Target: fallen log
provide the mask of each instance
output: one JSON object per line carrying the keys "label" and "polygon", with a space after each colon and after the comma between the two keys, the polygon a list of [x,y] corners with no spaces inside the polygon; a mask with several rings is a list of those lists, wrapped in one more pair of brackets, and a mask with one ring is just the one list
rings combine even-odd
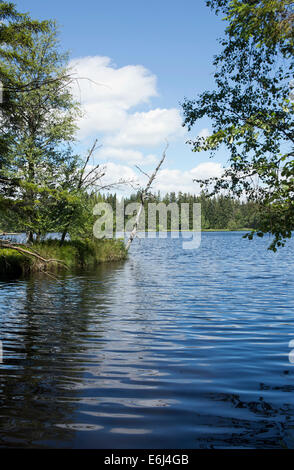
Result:
{"label": "fallen log", "polygon": [[15,236],[20,235],[22,234],[16,233],[10,233],[2,232],[1,234],[0,232],[0,237],[5,236]]}
{"label": "fallen log", "polygon": [[34,250],[30,250],[23,248],[19,245],[13,244],[10,241],[0,240],[0,248],[2,248],[14,250],[22,254],[27,257],[33,257],[41,261],[42,263],[47,264],[53,263],[62,265],[63,266],[67,269],[68,269],[68,267],[66,263],[61,260],[55,259],[47,259],[43,257],[38,253]]}

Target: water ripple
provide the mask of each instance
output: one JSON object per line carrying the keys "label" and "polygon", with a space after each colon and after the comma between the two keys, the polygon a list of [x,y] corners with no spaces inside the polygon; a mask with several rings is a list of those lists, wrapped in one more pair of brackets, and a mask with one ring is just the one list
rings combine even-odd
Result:
{"label": "water ripple", "polygon": [[294,365],[289,362],[289,343],[294,337],[294,286],[293,243],[276,254],[266,251],[268,240],[244,241],[239,233],[205,233],[199,250],[183,251],[180,239],[147,239],[134,243],[128,262],[100,266],[96,271],[64,275],[61,284],[41,275],[15,281],[0,280],[0,336],[4,350],[4,363],[0,365],[0,446],[34,447],[159,448],[257,448],[294,447]]}

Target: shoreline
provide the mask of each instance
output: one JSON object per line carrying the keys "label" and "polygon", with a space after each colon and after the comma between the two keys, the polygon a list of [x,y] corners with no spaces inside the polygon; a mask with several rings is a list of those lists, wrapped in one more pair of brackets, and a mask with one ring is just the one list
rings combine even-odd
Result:
{"label": "shoreline", "polygon": [[228,229],[213,229],[189,230],[152,230],[138,231],[138,233],[168,233],[185,232],[189,233],[190,232],[237,232],[250,232],[256,229],[248,228],[239,228],[241,229],[236,229],[232,230]]}
{"label": "shoreline", "polygon": [[127,254],[124,244],[121,240],[90,240],[80,240],[66,241],[61,245],[59,240],[49,240],[39,243],[35,243],[31,245],[18,245],[30,251],[35,252],[43,258],[49,260],[57,260],[61,262],[53,261],[47,263],[33,256],[22,254],[11,248],[0,248],[0,275],[4,276],[21,277],[19,276],[40,272],[56,273],[58,272],[80,268],[85,269],[94,267],[100,264],[105,263],[126,260]]}

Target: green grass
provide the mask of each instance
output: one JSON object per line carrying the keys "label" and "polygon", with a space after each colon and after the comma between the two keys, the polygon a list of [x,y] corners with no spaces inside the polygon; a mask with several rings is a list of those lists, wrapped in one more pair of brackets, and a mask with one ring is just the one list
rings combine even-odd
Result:
{"label": "green grass", "polygon": [[[50,240],[40,243],[35,243],[30,247],[22,247],[36,252],[42,257],[46,259],[57,259],[66,264],[69,269],[82,268],[90,268],[102,263],[113,261],[117,261],[125,259],[127,255],[123,241],[108,239],[104,240],[81,240],[65,241],[62,246],[58,240]],[[66,269],[64,266],[56,263],[45,264],[37,258],[32,257],[28,257],[14,250],[13,249],[0,249],[0,274],[17,276],[34,272],[44,271],[56,272]]]}

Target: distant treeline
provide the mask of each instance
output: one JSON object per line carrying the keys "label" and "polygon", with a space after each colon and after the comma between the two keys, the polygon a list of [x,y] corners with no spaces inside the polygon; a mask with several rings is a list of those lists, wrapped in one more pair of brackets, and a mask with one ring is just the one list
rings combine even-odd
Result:
{"label": "distant treeline", "polygon": [[[148,210],[147,203],[152,202],[157,204],[162,203],[168,205],[175,202],[180,207],[182,203],[189,203],[189,228],[193,230],[193,203],[201,203],[201,225],[203,230],[236,230],[244,228],[249,229],[259,229],[260,213],[258,203],[241,201],[233,198],[220,195],[216,197],[206,197],[203,192],[198,196],[187,193],[178,192],[180,193],[171,192],[162,196],[159,191],[157,194],[152,194],[145,204],[145,228],[148,229]],[[81,220],[80,229],[78,220],[73,221],[77,226],[77,232],[87,232],[90,236],[94,224],[97,219],[93,214],[94,205],[100,202],[106,202],[110,204],[113,210],[114,216],[114,229],[115,227],[115,216],[118,203],[122,203],[121,198],[114,194],[109,193],[107,194],[87,194],[83,210],[78,216]],[[25,226],[22,225],[18,218],[11,215],[7,219],[2,213],[1,230],[18,231],[25,231]],[[124,206],[126,207],[129,203],[140,202],[140,192],[124,198]],[[167,229],[171,230],[171,211],[167,212]],[[157,230],[163,229],[160,224],[159,215],[157,218]],[[125,223],[133,216],[125,216]],[[58,224],[55,229],[54,231],[58,231]],[[179,228],[181,228],[181,218],[180,220]]]}
{"label": "distant treeline", "polygon": [[[249,229],[259,229],[259,207],[257,203],[238,200],[234,198],[221,195],[214,197],[207,197],[203,191],[198,197],[189,193],[175,192],[168,193],[163,196],[159,193],[153,194],[145,204],[146,224],[145,228],[148,229],[148,210],[147,206],[148,202],[169,204],[174,203],[179,204],[179,208],[182,203],[189,203],[190,212],[189,223],[189,228],[193,229],[193,203],[201,203],[201,225],[203,230],[236,230],[244,228]],[[103,201],[109,203],[112,208],[115,215],[118,198],[116,194],[99,195],[99,201]],[[125,206],[130,203],[135,202],[140,202],[140,193],[137,193],[123,199]],[[170,230],[171,226],[171,215],[168,211],[167,220],[167,229]],[[158,219],[157,224],[158,231],[161,228]],[[132,216],[125,216],[125,223],[130,217]]]}

